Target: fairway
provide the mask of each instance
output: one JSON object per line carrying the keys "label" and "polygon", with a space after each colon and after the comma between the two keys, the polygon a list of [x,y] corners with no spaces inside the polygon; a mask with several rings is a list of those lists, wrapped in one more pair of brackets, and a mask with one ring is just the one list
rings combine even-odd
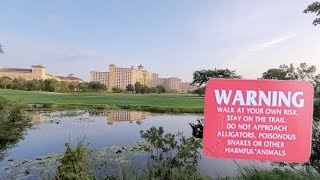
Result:
{"label": "fairway", "polygon": [[0,96],[9,99],[7,100],[18,101],[24,103],[46,103],[69,104],[78,104],[101,105],[132,106],[148,106],[153,107],[157,106],[166,107],[195,108],[203,108],[204,98],[196,95],[174,94],[128,94],[106,93],[102,94],[92,93],[56,93],[36,91],[25,91],[4,89],[0,89]]}

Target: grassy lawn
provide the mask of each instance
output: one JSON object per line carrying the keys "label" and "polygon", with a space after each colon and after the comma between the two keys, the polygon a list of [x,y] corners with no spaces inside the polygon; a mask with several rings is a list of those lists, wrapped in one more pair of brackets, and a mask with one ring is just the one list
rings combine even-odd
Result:
{"label": "grassy lawn", "polygon": [[102,94],[90,93],[55,93],[34,91],[34,92],[14,90],[0,89],[0,96],[1,96],[13,101],[19,101],[23,103],[53,103],[66,105],[70,104],[77,105],[112,105],[120,107],[126,106],[141,107],[147,106],[150,107],[158,107],[183,108],[192,109],[194,108],[199,109],[203,109],[204,98],[196,95],[170,94],[122,94],[106,93]]}

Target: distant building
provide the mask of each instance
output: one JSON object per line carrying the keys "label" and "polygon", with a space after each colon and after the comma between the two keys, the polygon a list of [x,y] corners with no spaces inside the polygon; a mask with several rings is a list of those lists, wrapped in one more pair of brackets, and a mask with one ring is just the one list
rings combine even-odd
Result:
{"label": "distant building", "polygon": [[187,93],[192,92],[200,87],[198,87],[198,86],[193,84],[192,86],[191,83],[187,82],[182,82],[181,85],[181,93]]}
{"label": "distant building", "polygon": [[[160,85],[164,87],[166,86],[166,82],[167,78],[158,78],[158,85]],[[166,89],[167,89],[167,88],[166,87]]]}
{"label": "distant building", "polygon": [[47,71],[45,67],[40,65],[34,65],[30,68],[32,69],[16,68],[0,67],[0,77],[4,77],[5,76],[9,77],[13,79],[20,78],[27,80],[31,80],[35,79],[36,80],[55,79],[58,81],[75,82],[85,82],[81,79],[73,76],[73,74],[69,74],[69,75],[65,77],[52,75],[47,73]]}
{"label": "distant building", "polygon": [[90,116],[95,117],[107,117],[107,124],[112,124],[115,122],[122,122],[127,121],[131,122],[135,121],[139,124],[141,124],[143,121],[150,113],[146,112],[132,111],[111,111],[109,112],[102,112],[97,114],[95,113],[90,114]]}
{"label": "distant building", "polygon": [[79,78],[74,76],[74,74],[69,74],[69,75],[65,77],[61,76],[56,76],[57,79],[58,77],[58,81],[62,81],[73,82],[83,82],[85,81]]}
{"label": "distant building", "polygon": [[172,77],[170,78],[164,79],[164,85],[165,85],[164,87],[168,90],[176,92],[181,92],[181,79],[180,79],[176,77]]}
{"label": "distant building", "polygon": [[[197,89],[189,86],[188,88],[180,81],[182,80],[176,77],[168,78],[159,78],[159,75],[155,73],[151,73],[145,70],[144,66],[140,65],[136,68],[132,66],[129,68],[125,68],[117,67],[111,63],[109,66],[109,72],[105,72],[91,71],[90,74],[90,81],[99,82],[107,86],[109,91],[112,91],[112,87],[118,87],[125,90],[127,85],[130,84],[134,85],[136,82],[140,82],[140,83],[149,87],[155,87],[159,85],[163,86],[168,91],[172,91],[182,93],[187,93],[189,89]],[[191,84],[186,82],[184,83]]]}
{"label": "distant building", "polygon": [[118,111],[112,112],[112,111],[108,113],[107,125],[108,124],[114,124],[112,123],[116,122],[131,121],[129,122],[135,121],[139,124],[141,124],[144,119],[146,119],[146,118],[149,113],[144,112],[126,111]]}
{"label": "distant building", "polygon": [[101,83],[107,86],[110,91],[111,91],[113,87],[120,87],[121,89],[125,89],[128,84],[133,84],[133,85],[137,82],[139,82],[144,85],[151,87],[152,87],[153,79],[153,78],[158,75],[147,72],[142,65],[138,66],[138,69],[136,69],[132,66],[131,68],[123,68],[115,67],[115,65],[111,64],[109,66],[109,72],[103,72],[91,71],[90,74],[90,81],[96,81]]}

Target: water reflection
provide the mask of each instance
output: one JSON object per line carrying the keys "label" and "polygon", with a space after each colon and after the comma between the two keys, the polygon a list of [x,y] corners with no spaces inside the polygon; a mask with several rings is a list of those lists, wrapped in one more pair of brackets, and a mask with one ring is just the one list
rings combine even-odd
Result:
{"label": "water reflection", "polygon": [[[37,114],[33,115],[34,128],[28,130],[24,140],[20,141],[17,145],[8,149],[8,154],[3,161],[0,161],[0,179],[7,174],[4,170],[12,163],[17,162],[22,162],[27,159],[31,160],[43,156],[62,152],[65,148],[64,143],[69,142],[76,145],[85,135],[86,140],[89,144],[89,148],[97,150],[114,145],[121,146],[131,146],[134,142],[141,141],[140,130],[146,131],[153,126],[158,127],[162,126],[166,133],[170,133],[175,134],[182,131],[187,138],[193,135],[189,123],[196,124],[198,119],[203,117],[199,115],[187,114],[171,115],[173,114],[155,114],[143,112],[129,111],[97,112],[91,113],[87,111],[74,110],[72,111],[65,111]],[[234,176],[237,172],[237,167],[232,160],[208,158],[202,154],[202,158],[199,163],[199,167],[204,173],[213,177],[222,176]],[[240,164],[245,164],[252,163],[252,161],[236,161]],[[257,165],[263,166],[262,162],[257,162]],[[121,122],[137,122],[135,123],[119,123]],[[108,127],[107,123],[113,125]]]}
{"label": "water reflection", "polygon": [[90,113],[90,116],[93,117],[106,117],[107,119],[107,124],[111,125],[116,122],[122,122],[129,121],[130,123],[135,122],[140,125],[140,124],[144,123],[143,122],[150,113],[145,112],[131,111],[111,111],[109,112],[102,112],[97,114],[95,113]]}

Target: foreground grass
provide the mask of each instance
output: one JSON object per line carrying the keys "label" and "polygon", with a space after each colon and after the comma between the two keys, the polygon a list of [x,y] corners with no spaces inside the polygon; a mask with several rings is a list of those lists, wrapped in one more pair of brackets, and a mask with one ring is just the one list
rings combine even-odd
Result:
{"label": "foreground grass", "polygon": [[152,112],[156,112],[181,113],[203,113],[203,98],[195,95],[169,94],[122,94],[106,93],[102,94],[92,93],[55,93],[35,91],[33,92],[16,90],[0,89],[0,96],[1,96],[13,101],[18,101],[27,104],[32,103],[36,103],[47,104],[49,108],[80,108],[84,107],[114,109],[118,108],[122,109],[143,110]]}
{"label": "foreground grass", "polygon": [[[318,173],[314,172],[310,172],[308,173],[296,170],[290,169],[283,169],[281,170],[276,168],[272,169],[262,169],[249,167],[244,167],[240,169],[240,173],[241,175],[232,179],[241,180],[318,180],[320,179],[320,175]],[[225,178],[225,180],[228,180],[232,178],[230,178]]]}

